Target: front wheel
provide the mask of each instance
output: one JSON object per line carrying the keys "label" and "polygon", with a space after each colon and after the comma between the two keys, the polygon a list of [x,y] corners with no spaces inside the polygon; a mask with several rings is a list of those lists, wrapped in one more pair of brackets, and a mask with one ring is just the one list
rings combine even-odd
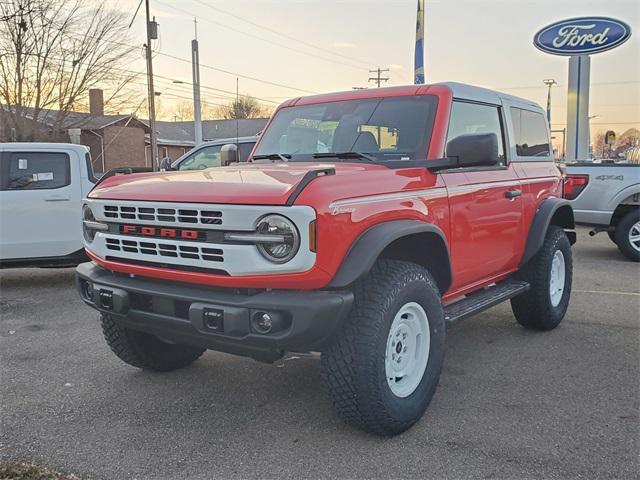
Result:
{"label": "front wheel", "polygon": [[421,418],[435,392],[443,362],[445,333],[444,317],[438,288],[428,271],[417,265],[407,262],[383,260],[376,263],[369,275],[355,285],[355,301],[350,317],[329,348],[322,353],[323,374],[334,405],[340,417],[348,423],[369,432],[386,436],[403,432]]}
{"label": "front wheel", "polygon": [[626,214],[620,221],[616,227],[615,234],[615,241],[619,249],[625,256],[631,260],[638,262],[640,261],[640,209],[637,209]]}
{"label": "front wheel", "polygon": [[572,255],[571,246],[566,234],[561,227],[551,225],[548,230],[542,248],[516,275],[518,279],[526,281],[531,285],[530,290],[513,298],[511,302],[512,310],[518,322],[526,328],[541,330],[550,330],[556,328],[563,319],[568,307],[572,285]]}
{"label": "front wheel", "polygon": [[151,334],[129,329],[118,323],[109,315],[101,314],[101,323],[104,337],[111,350],[123,361],[132,366],[143,369],[166,372],[185,367],[195,361],[204,353],[205,349],[191,346],[168,343]]}

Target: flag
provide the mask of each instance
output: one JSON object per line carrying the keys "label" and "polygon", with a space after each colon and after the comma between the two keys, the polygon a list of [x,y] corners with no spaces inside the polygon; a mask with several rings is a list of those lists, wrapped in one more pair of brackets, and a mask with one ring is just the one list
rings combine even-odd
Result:
{"label": "flag", "polygon": [[417,7],[416,38],[415,51],[414,74],[415,84],[425,84],[424,65],[424,0],[418,0]]}

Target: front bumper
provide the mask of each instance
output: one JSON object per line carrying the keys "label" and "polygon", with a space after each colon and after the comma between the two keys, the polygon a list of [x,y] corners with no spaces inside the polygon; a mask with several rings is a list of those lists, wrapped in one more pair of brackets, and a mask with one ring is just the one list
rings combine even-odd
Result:
{"label": "front bumper", "polygon": [[[275,290],[255,292],[184,284],[113,273],[89,262],[79,265],[76,270],[77,285],[81,298],[85,303],[130,328],[150,333],[168,341],[252,357],[261,360],[274,361],[286,351],[306,352],[322,350],[350,312],[354,294],[349,291],[291,291]],[[263,313],[268,313],[272,319],[272,330],[262,334],[252,320]]]}

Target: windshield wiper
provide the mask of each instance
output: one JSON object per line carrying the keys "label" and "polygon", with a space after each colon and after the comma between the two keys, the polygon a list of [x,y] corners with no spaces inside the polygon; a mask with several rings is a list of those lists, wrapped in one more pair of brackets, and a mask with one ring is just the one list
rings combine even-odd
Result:
{"label": "windshield wiper", "polygon": [[350,159],[362,159],[377,163],[378,159],[371,155],[366,153],[358,152],[350,151],[352,152],[330,152],[314,153],[312,156],[315,158],[327,158]]}
{"label": "windshield wiper", "polygon": [[269,160],[282,160],[283,162],[287,162],[290,158],[291,160],[291,155],[289,154],[274,153],[272,154],[253,155],[252,158],[254,160],[260,160],[264,159]]}

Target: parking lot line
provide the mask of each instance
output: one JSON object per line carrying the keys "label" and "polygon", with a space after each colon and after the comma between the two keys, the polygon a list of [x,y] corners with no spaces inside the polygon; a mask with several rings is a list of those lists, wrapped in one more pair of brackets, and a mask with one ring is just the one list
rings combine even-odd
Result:
{"label": "parking lot line", "polygon": [[574,288],[573,292],[580,293],[594,293],[596,294],[615,295],[640,296],[640,292],[631,292],[611,291],[589,290],[575,290]]}

